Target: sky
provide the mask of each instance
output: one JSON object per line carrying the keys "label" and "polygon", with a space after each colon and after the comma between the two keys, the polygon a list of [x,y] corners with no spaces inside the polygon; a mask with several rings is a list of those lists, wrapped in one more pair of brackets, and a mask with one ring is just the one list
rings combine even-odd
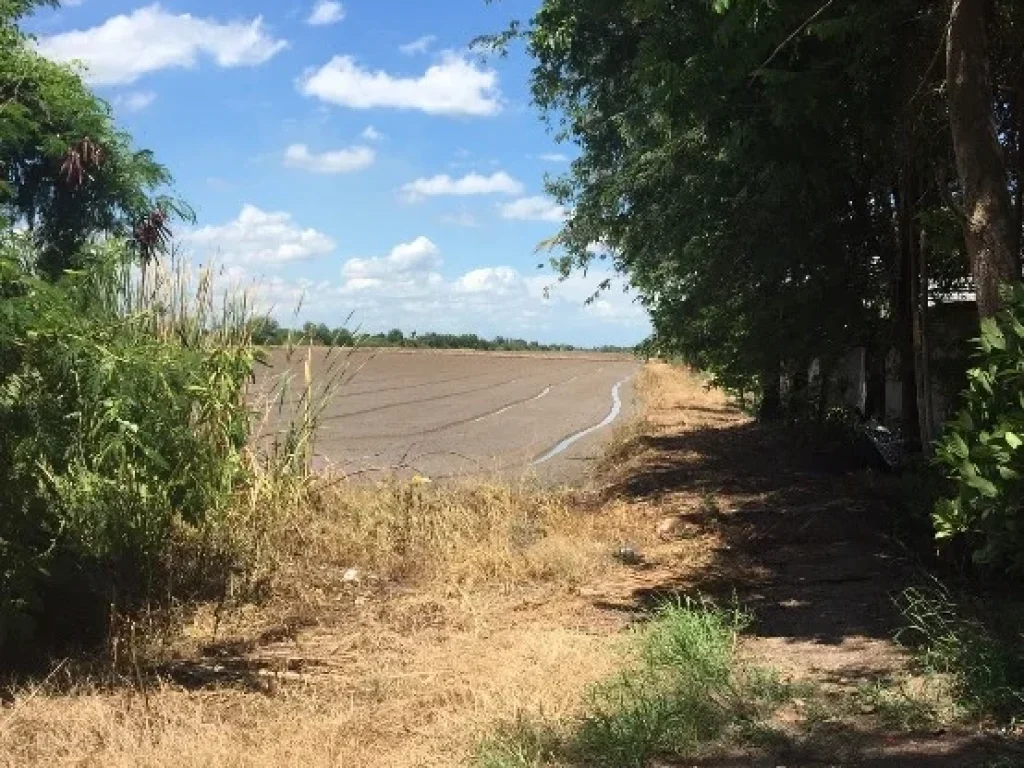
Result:
{"label": "sky", "polygon": [[544,176],[566,172],[574,147],[557,144],[529,101],[529,60],[518,50],[505,59],[483,59],[468,49],[476,35],[502,30],[511,18],[527,19],[537,10],[538,0],[346,0],[170,0],[149,4],[133,0],[66,0],[62,9],[42,9],[25,24],[44,56],[81,65],[87,82],[112,105],[119,123],[174,173],[174,190],[196,210],[197,224],[175,228],[182,249],[198,262],[216,264],[234,282],[254,285],[264,307],[288,325],[307,320],[375,332],[391,329],[475,333],[586,345],[637,343],[650,333],[647,317],[620,279],[589,306],[584,302],[611,273],[604,263],[563,283],[541,264],[548,260],[536,246],[557,232],[566,212],[544,193]]}

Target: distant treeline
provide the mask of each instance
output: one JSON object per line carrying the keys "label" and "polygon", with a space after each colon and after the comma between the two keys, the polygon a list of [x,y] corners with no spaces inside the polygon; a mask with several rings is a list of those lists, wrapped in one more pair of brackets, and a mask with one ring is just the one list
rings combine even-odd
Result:
{"label": "distant treeline", "polygon": [[253,338],[256,343],[263,345],[282,345],[291,342],[301,341],[328,346],[349,346],[442,349],[460,349],[490,351],[575,351],[580,350],[625,353],[633,353],[635,348],[607,345],[596,347],[579,347],[567,344],[542,344],[536,341],[498,336],[492,339],[482,338],[475,334],[456,334],[429,332],[405,334],[401,329],[393,329],[386,333],[373,334],[353,332],[346,328],[331,328],[325,324],[306,323],[299,329],[293,329],[282,326],[273,318],[261,318],[254,323]]}

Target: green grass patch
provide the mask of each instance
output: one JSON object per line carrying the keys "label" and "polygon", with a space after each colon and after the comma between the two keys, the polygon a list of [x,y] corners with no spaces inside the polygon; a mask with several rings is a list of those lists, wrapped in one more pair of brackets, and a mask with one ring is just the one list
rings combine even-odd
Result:
{"label": "green grass patch", "polygon": [[478,753],[477,765],[487,768],[565,765],[636,767],[648,765],[655,757],[691,757],[730,737],[745,741],[780,704],[791,697],[791,687],[772,671],[745,666],[737,657],[738,636],[749,623],[749,616],[736,608],[724,609],[705,601],[688,600],[663,606],[649,623],[636,633],[631,660],[620,673],[590,690],[580,717],[561,732],[553,725],[521,720],[499,727]]}
{"label": "green grass patch", "polygon": [[857,692],[856,699],[857,707],[862,713],[873,715],[886,730],[896,732],[918,732],[933,728],[942,721],[942,711],[946,708],[944,698],[936,686],[920,690],[912,690],[905,681],[883,680],[861,684]]}
{"label": "green grass patch", "polygon": [[903,592],[897,603],[907,622],[897,638],[912,648],[923,669],[948,677],[952,695],[965,714],[974,717],[991,717],[1001,721],[1019,720],[1024,714],[1024,655],[1020,643],[1019,626],[1010,632],[1016,637],[1008,637],[991,629],[990,624],[971,611],[945,587],[936,581],[927,588],[912,587]]}

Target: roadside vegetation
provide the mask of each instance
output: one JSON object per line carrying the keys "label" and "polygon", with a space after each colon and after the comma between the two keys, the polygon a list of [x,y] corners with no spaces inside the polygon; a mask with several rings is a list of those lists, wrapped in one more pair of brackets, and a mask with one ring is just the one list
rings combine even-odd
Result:
{"label": "roadside vegetation", "polygon": [[[630,279],[651,312],[657,332],[641,351],[681,361],[704,374],[654,361],[639,378],[644,417],[620,431],[601,461],[594,489],[551,490],[526,479],[439,483],[422,476],[359,484],[309,471],[320,409],[346,375],[352,346],[548,350],[535,342],[440,334],[360,336],[314,324],[292,332],[255,313],[245,294],[224,295],[213,274],[174,260],[174,228],[192,219],[165,169],[114,125],[110,110],[72,70],[44,60],[18,26],[37,0],[0,0],[0,699],[0,758],[14,765],[329,765],[634,766],[725,757],[854,761],[880,754],[912,765],[933,746],[946,765],[1010,765],[1024,714],[1024,638],[1021,634],[1024,300],[1020,279],[1022,189],[1022,127],[1016,87],[1024,22],[1015,3],[933,5],[905,0],[866,10],[863,5],[545,1],[535,19],[492,41],[502,46],[524,37],[534,60],[535,102],[582,152],[552,192],[572,215],[554,241],[564,275],[606,256]],[[981,318],[975,356],[948,365],[960,410],[937,439],[917,403],[927,400],[929,311],[972,294]],[[868,472],[854,450],[860,416],[884,418],[885,361],[891,348],[900,354],[904,474]],[[870,370],[865,414],[835,414],[829,376],[811,376],[855,346],[864,347]],[[287,346],[291,373],[258,390],[254,385],[268,344]],[[298,390],[295,421],[278,425],[273,409]],[[331,347],[324,370],[312,370],[312,344]],[[980,101],[963,92],[962,83],[983,84]]]}
{"label": "roadside vegetation", "polygon": [[656,611],[648,623],[634,633],[626,666],[622,671],[593,687],[586,696],[581,715],[562,733],[552,724],[521,719],[499,726],[497,734],[480,744],[476,763],[484,768],[532,768],[537,766],[566,764],[642,768],[655,759],[695,757],[726,741],[751,738],[780,703],[790,697],[790,689],[770,671],[745,665],[737,660],[738,636],[750,620],[735,608],[724,610],[711,604],[690,601],[666,604]]}

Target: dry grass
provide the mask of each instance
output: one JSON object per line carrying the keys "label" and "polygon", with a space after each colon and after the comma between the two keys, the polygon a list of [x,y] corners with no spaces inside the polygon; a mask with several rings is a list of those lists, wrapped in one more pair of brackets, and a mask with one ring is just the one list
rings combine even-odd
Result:
{"label": "dry grass", "polygon": [[[542,489],[530,484],[394,482],[372,485],[318,481],[311,487],[259,491],[249,502],[265,509],[239,517],[262,521],[253,542],[268,596],[260,605],[204,605],[190,612],[183,630],[139,648],[144,661],[128,683],[98,685],[61,672],[45,684],[17,690],[14,705],[0,710],[0,766],[254,766],[356,766],[360,768],[464,765],[495,724],[524,716],[565,724],[579,711],[583,691],[621,665],[625,615],[597,608],[596,603],[627,601],[629,593],[669,569],[701,567],[712,548],[700,537],[660,541],[656,531],[665,506]],[[639,378],[645,413],[614,440],[604,466],[621,476],[646,453],[645,437],[675,427],[676,402],[698,403],[709,411],[686,411],[686,419],[713,419],[725,402],[693,375],[655,362]],[[653,568],[639,571],[622,564],[613,555],[625,543],[646,554]]]}
{"label": "dry grass", "polygon": [[249,502],[268,509],[239,518],[260,521],[261,530],[252,539],[269,594],[260,605],[205,605],[191,611],[182,631],[135,642],[140,661],[125,681],[99,684],[63,672],[45,683],[16,690],[14,705],[0,710],[0,766],[66,765],[87,766],[445,766],[465,764],[493,724],[523,714],[563,721],[573,716],[588,685],[608,675],[620,661],[619,632],[625,621],[593,607],[586,585],[624,579],[629,570],[613,557],[623,543],[643,547],[654,539],[654,525],[623,503],[601,503],[583,495],[505,483],[437,484],[418,479],[369,485],[318,480],[307,489],[257,493]]}

